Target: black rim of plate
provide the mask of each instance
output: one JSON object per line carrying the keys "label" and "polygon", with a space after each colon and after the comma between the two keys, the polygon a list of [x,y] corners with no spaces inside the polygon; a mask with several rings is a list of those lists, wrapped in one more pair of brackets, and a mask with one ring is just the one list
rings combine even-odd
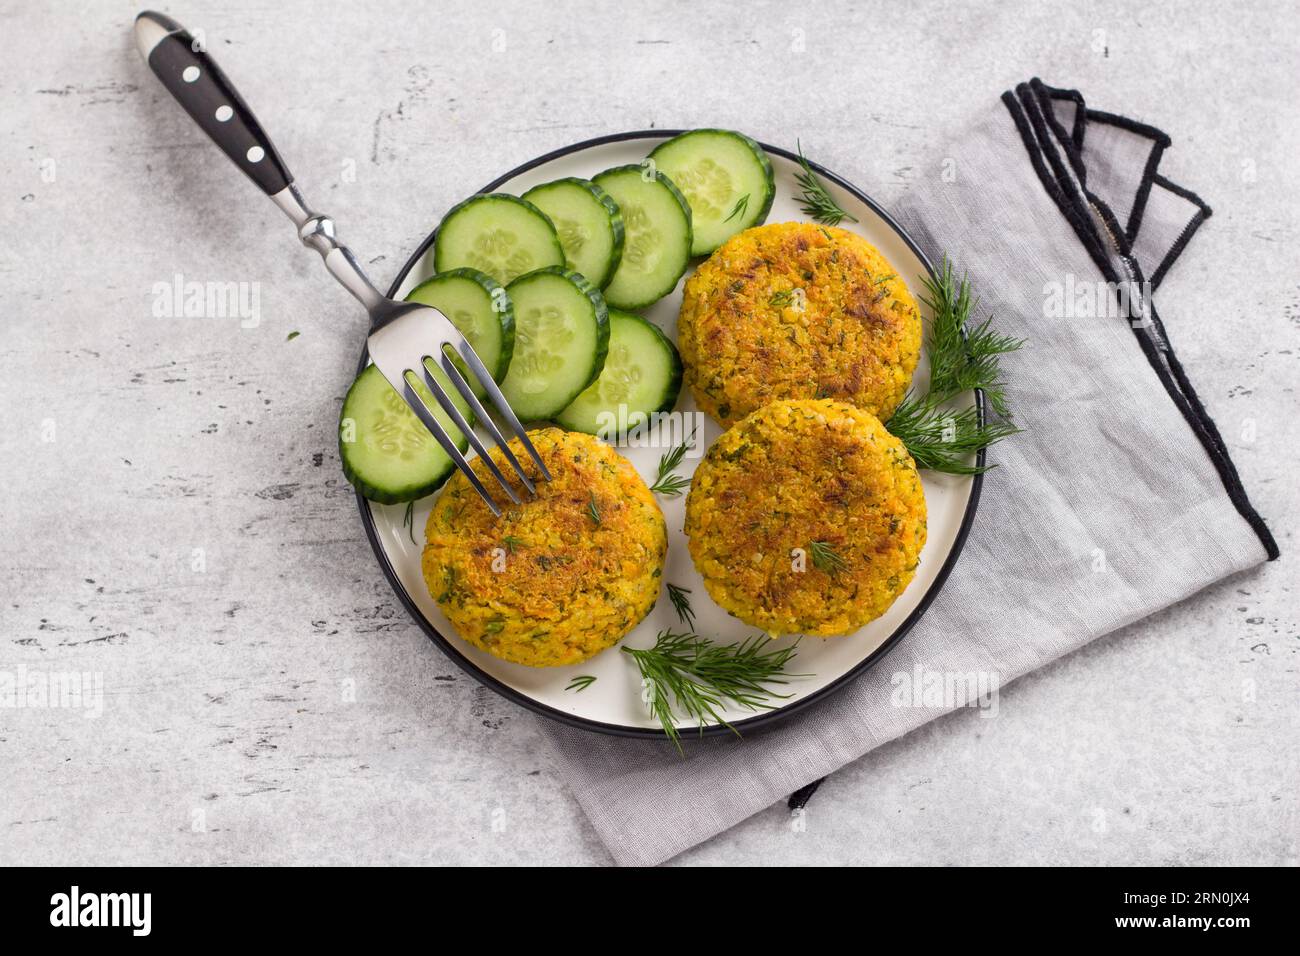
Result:
{"label": "black rim of plate", "polygon": [[[570,727],[617,736],[668,740],[662,728],[636,727],[602,722],[568,713],[537,701],[477,667],[425,617],[403,585],[383,547],[368,500],[357,493],[357,501],[369,543],[390,586],[417,625],[461,669],[508,700]],[[912,612],[877,649],[828,685],[797,700],[734,722],[732,726],[741,732],[777,722],[832,696],[884,658],[918,622],[938,595],[962,552],[976,513],[983,482],[983,473],[973,475],[970,495],[954,543],[934,581]],[[490,182],[478,192],[491,193],[514,177],[553,160],[591,148],[638,139],[666,139],[685,131],[670,129],[648,129],[606,135],[563,147],[521,164]],[[831,181],[867,206],[902,239],[932,277],[936,274],[932,264],[912,238],[881,206],[853,184],[826,168],[808,160],[809,167],[821,178]],[[406,278],[430,249],[436,237],[436,230],[426,237],[400,270],[386,294],[394,299]],[[796,163],[801,162],[797,153],[759,142],[761,149]],[[983,423],[986,415],[984,394],[976,389],[975,398],[978,420]],[[732,733],[726,726],[711,725],[701,729],[704,736]],[[700,728],[679,728],[683,737],[700,735]],[[363,347],[357,373],[369,362]],[[979,451],[976,461],[981,467],[985,462],[985,451]]]}

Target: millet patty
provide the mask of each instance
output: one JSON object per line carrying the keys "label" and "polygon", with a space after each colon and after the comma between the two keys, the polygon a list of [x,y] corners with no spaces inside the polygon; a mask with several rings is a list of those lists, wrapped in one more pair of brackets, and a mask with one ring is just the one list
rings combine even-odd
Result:
{"label": "millet patty", "polygon": [[692,558],[713,600],[742,621],[776,635],[798,633],[827,637],[852,632],[884,613],[913,578],[926,537],[926,504],[918,472],[905,447],[870,413],[840,401],[796,400],[769,403],[725,432],[710,449],[695,472],[686,506],[685,528]]}
{"label": "millet patty", "polygon": [[[428,590],[462,638],[499,658],[535,667],[568,665],[583,661],[616,643],[647,615],[659,594],[666,547],[666,524],[655,499],[630,463],[607,445],[588,435],[547,428],[528,432],[553,479],[535,482],[539,495],[494,517],[461,472],[454,473],[435,502],[427,522],[422,568]],[[535,467],[517,439],[509,443],[514,454],[535,477]],[[477,459],[474,468],[487,487],[496,484]],[[492,456],[505,475],[513,472],[495,447]]]}
{"label": "millet patty", "polygon": [[772,400],[827,398],[848,402],[887,420],[907,390],[918,361],[922,339],[920,312],[906,285],[882,254],[861,236],[843,229],[808,223],[777,223],[744,230],[720,246],[686,283],[678,324],[678,344],[685,366],[685,377],[699,406],[726,427]]}

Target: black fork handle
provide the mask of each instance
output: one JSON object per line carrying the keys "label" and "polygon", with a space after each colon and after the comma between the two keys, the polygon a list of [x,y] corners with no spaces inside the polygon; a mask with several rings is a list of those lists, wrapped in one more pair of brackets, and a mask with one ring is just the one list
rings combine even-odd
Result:
{"label": "black fork handle", "polygon": [[137,15],[134,30],[139,51],[161,82],[218,147],[275,202],[297,228],[299,240],[320,254],[328,270],[370,313],[372,327],[386,318],[390,304],[365,276],[352,253],[336,238],[332,219],[311,211],[294,185],[291,173],[249,107],[200,43],[175,20],[150,10]]}
{"label": "black fork handle", "polygon": [[153,11],[144,11],[136,17],[135,34],[140,53],[165,87],[220,149],[269,196],[279,193],[293,182],[292,175],[252,111],[213,59],[183,26],[169,17]]}

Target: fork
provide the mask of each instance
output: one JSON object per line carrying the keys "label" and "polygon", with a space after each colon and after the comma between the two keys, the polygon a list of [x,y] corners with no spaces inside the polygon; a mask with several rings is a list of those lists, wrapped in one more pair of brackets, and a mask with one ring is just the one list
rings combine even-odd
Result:
{"label": "fork", "polygon": [[542,479],[550,481],[551,475],[495,381],[464,336],[445,315],[432,307],[397,301],[382,295],[363,273],[351,251],[337,240],[333,219],[309,210],[283,161],[251,110],[203,47],[175,19],[146,10],[136,17],[134,32],[140,54],[165,87],[213,141],[292,221],[303,244],[320,254],[329,273],[366,308],[371,322],[367,348],[370,358],[484,500],[494,515],[500,517],[501,509],[446,430],[412,385],[416,370],[439,405],[464,436],[511,501],[518,506],[522,500],[491,457],[486,446],[432,373],[428,363],[434,360],[502,452],[529,496],[536,496],[537,489],[453,359],[457,355],[538,468]]}

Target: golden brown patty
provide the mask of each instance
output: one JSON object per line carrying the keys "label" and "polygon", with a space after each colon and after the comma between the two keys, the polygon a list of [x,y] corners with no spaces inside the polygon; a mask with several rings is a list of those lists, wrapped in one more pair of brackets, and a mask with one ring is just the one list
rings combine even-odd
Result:
{"label": "golden brown patty", "polygon": [[[617,642],[646,616],[658,596],[666,547],[666,526],[656,501],[631,464],[606,445],[591,436],[548,428],[528,433],[552,476],[551,482],[537,481],[538,497],[506,510],[500,519],[493,516],[463,474],[455,472],[435,502],[426,527],[427,541],[422,560],[423,575],[431,594],[464,640],[503,659],[531,666],[559,666],[583,661]],[[535,478],[536,469],[516,438],[510,448]],[[496,484],[477,460],[475,471],[490,489]],[[492,456],[505,475],[513,472],[495,447]]]}
{"label": "golden brown patty", "polygon": [[718,438],[696,470],[687,502],[685,526],[690,553],[712,599],[744,622],[774,634],[801,633],[826,637],[851,632],[883,614],[913,578],[926,537],[926,506],[918,471],[902,443],[887,431],[874,415],[844,403],[822,399],[772,402],[738,423]]}
{"label": "golden brown patty", "polygon": [[846,401],[887,420],[905,393],[918,361],[922,335],[920,314],[914,299],[889,262],[865,239],[846,230],[806,223],[777,223],[745,230],[721,245],[686,283],[678,328],[679,347],[685,366],[685,376],[700,407],[727,426],[772,400],[802,398],[830,398]]}

